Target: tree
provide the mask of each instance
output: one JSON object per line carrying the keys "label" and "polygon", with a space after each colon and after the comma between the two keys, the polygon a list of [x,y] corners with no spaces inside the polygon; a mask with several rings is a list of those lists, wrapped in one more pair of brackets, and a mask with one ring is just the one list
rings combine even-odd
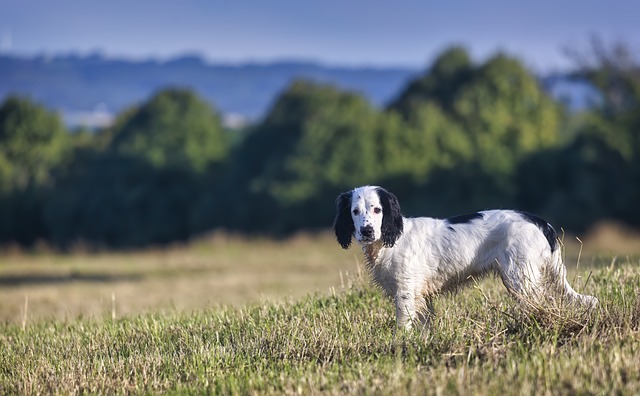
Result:
{"label": "tree", "polygon": [[[442,53],[427,71],[410,84],[389,107],[388,111],[400,114],[407,124],[402,140],[410,141],[415,154],[406,158],[416,159],[420,173],[414,173],[413,196],[419,196],[430,211],[472,210],[492,206],[509,206],[515,197],[514,173],[519,161],[535,151],[556,145],[562,113],[560,107],[541,88],[537,80],[515,59],[502,54],[495,55],[482,65],[474,66],[464,48],[455,47]],[[419,160],[418,151],[422,153],[424,159]]]}
{"label": "tree", "polygon": [[572,231],[583,231],[601,219],[619,219],[633,225],[633,217],[628,216],[629,200],[638,190],[629,180],[633,180],[633,173],[619,152],[611,148],[608,144],[598,137],[581,134],[569,144],[563,147],[540,151],[532,155],[520,164],[517,175],[518,191],[518,206],[526,210],[542,214],[559,226]]}
{"label": "tree", "polygon": [[220,118],[207,103],[202,100],[191,91],[184,89],[171,88],[160,91],[140,107],[125,113],[128,118],[120,120],[114,131],[110,149],[122,155],[143,158],[155,167],[182,167],[198,172],[203,172],[211,165],[224,161],[228,154],[228,140],[222,128]]}
{"label": "tree", "polygon": [[598,100],[594,101],[580,133],[585,133],[599,138],[618,151],[628,160],[640,156],[640,60],[634,57],[634,53],[627,44],[619,42],[608,45],[595,36],[591,41],[591,47],[585,51],[574,50],[569,52],[576,66],[573,77],[591,84],[599,94]]}
{"label": "tree", "polygon": [[58,116],[28,99],[16,96],[9,96],[0,107],[0,241],[7,241],[30,244],[39,239],[48,237],[42,214],[42,210],[49,192],[54,186],[57,172],[70,161],[71,147],[69,137]]}
{"label": "tree", "polygon": [[390,103],[388,109],[399,113],[407,120],[411,120],[420,107],[429,102],[436,103],[446,111],[452,112],[453,103],[460,89],[472,78],[475,68],[466,49],[460,46],[453,46],[438,56],[430,67],[419,77],[411,81],[395,100]]}
{"label": "tree", "polygon": [[224,213],[219,217],[228,217],[227,226],[284,232],[303,227],[327,226],[327,219],[332,217],[333,205],[327,205],[339,192],[360,184],[372,183],[384,179],[388,167],[382,142],[386,139],[385,134],[399,134],[400,120],[388,118],[374,108],[360,95],[340,91],[332,86],[296,80],[276,100],[264,120],[254,127],[235,153],[225,190],[226,196],[232,196],[233,202],[223,203]]}
{"label": "tree", "polygon": [[384,168],[383,172],[386,184],[395,185],[394,191],[399,192],[403,191],[409,192],[417,187],[422,186],[430,180],[434,170],[443,169],[450,169],[471,160],[473,153],[470,142],[459,124],[455,122],[434,102],[425,102],[420,106],[416,106],[412,111],[411,120],[405,122],[393,111],[384,113],[382,118],[387,120],[387,127],[380,133],[379,152],[379,161]]}
{"label": "tree", "polygon": [[0,107],[0,193],[5,193],[15,190],[24,190],[28,188],[42,186],[51,182],[55,169],[69,159],[71,148],[69,137],[59,117],[55,114],[28,99],[16,96],[9,96]]}
{"label": "tree", "polygon": [[125,248],[167,243],[187,240],[190,235],[190,210],[198,195],[198,181],[194,173],[183,168],[156,168],[143,159],[107,151],[94,153],[75,164],[75,169],[47,200],[45,207],[45,220],[52,242],[57,246],[65,248],[81,240],[91,246]]}
{"label": "tree", "polygon": [[[425,74],[409,84],[406,90],[389,106],[389,110],[399,112],[409,124],[419,128],[427,128],[432,118],[439,122],[442,117],[436,110],[442,110],[450,123],[457,123],[466,136],[457,135],[453,140],[466,139],[473,148],[473,156],[486,170],[506,172],[513,168],[516,160],[522,156],[539,148],[553,146],[556,142],[560,116],[559,107],[541,88],[537,80],[516,59],[500,54],[489,59],[485,64],[478,66],[472,64],[466,51],[459,47],[453,47],[439,56]],[[465,161],[469,159],[468,148],[458,147],[454,144],[446,146],[459,152],[453,156]]]}
{"label": "tree", "polygon": [[614,219],[636,227],[640,226],[640,212],[638,204],[640,197],[640,86],[640,65],[626,45],[620,43],[608,46],[595,37],[588,51],[571,53],[577,67],[572,76],[590,84],[598,93],[597,100],[593,101],[590,108],[581,116],[575,139],[564,147],[539,152],[524,161],[519,168],[517,180],[519,185],[519,202],[521,207],[543,213],[566,228],[581,231],[603,219]]}
{"label": "tree", "polygon": [[560,107],[541,88],[538,82],[521,64],[518,60],[500,54],[490,59],[483,65],[477,69],[472,80],[461,89],[454,102],[455,118],[459,120],[475,148],[477,163],[485,170],[491,173],[505,175],[512,173],[520,159],[527,154],[543,148],[550,147],[557,143],[560,118]]}
{"label": "tree", "polygon": [[[203,189],[202,181],[217,178],[229,151],[226,133],[222,129],[219,117],[208,104],[201,100],[191,91],[179,89],[166,89],[158,93],[140,106],[124,110],[117,118],[114,126],[97,134],[93,141],[77,150],[74,162],[55,192],[48,201],[45,210],[45,219],[53,240],[59,246],[66,247],[79,239],[92,245],[112,247],[131,247],[187,240],[192,234],[192,213]],[[219,200],[214,197],[208,204],[216,204]],[[208,224],[220,223],[218,219],[212,219]]]}
{"label": "tree", "polygon": [[341,92],[330,86],[300,81],[294,83],[281,96],[265,119],[248,137],[241,148],[242,154],[246,161],[246,169],[252,191],[267,193],[282,202],[299,202],[313,196],[325,187],[342,188],[358,183],[370,182],[379,174],[380,165],[376,146],[381,125],[379,115],[365,99],[355,94]]}

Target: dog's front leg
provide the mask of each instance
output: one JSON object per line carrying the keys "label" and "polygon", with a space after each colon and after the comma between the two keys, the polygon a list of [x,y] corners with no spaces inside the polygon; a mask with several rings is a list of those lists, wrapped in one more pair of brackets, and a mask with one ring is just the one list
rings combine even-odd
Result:
{"label": "dog's front leg", "polygon": [[412,326],[412,322],[416,316],[416,309],[415,294],[408,292],[398,292],[395,297],[396,313],[396,321],[398,329],[404,329],[409,330]]}
{"label": "dog's front leg", "polygon": [[432,319],[435,318],[435,310],[432,298],[430,297],[418,297],[416,305],[416,316],[419,322],[421,334],[425,336],[429,334]]}

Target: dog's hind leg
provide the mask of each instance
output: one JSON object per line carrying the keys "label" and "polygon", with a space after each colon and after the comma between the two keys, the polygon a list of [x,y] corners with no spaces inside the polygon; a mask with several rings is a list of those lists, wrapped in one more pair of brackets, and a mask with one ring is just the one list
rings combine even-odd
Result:
{"label": "dog's hind leg", "polygon": [[505,287],[512,296],[521,303],[538,305],[541,301],[541,298],[546,294],[542,289],[542,280],[544,277],[542,272],[540,266],[528,262],[520,258],[512,257],[505,255],[496,259],[495,266],[495,271],[500,277]]}
{"label": "dog's hind leg", "polygon": [[504,285],[515,298],[526,305],[544,305],[554,301],[559,301],[579,304],[591,308],[595,307],[598,303],[597,298],[577,293],[566,280],[566,268],[562,262],[560,250],[558,249],[549,257],[545,260],[526,260],[521,257],[519,262],[506,256],[496,267]]}
{"label": "dog's hind leg", "polygon": [[577,303],[588,308],[595,308],[599,303],[598,299],[594,296],[584,295],[575,291],[569,283],[566,276],[566,267],[562,261],[560,250],[557,250],[552,256],[550,265],[548,267],[546,279],[546,286],[552,289],[553,291],[562,296],[570,303]]}

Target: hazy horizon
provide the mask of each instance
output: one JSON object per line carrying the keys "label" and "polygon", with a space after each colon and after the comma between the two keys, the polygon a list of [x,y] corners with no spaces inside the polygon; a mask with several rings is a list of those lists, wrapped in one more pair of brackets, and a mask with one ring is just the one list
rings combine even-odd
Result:
{"label": "hazy horizon", "polygon": [[365,3],[330,0],[320,3],[287,3],[276,1],[253,2],[244,0],[232,3],[197,1],[185,3],[145,0],[134,2],[85,3],[73,0],[23,2],[16,0],[1,0],[0,5],[0,54],[22,56],[72,54],[83,56],[98,53],[110,59],[144,60],[149,59],[164,61],[185,55],[198,54],[208,63],[223,64],[267,63],[287,61],[311,62],[329,66],[423,68],[442,50],[453,44],[461,44],[467,47],[476,60],[481,61],[499,50],[518,57],[534,70],[547,71],[568,68],[569,62],[562,48],[587,48],[590,35],[602,37],[606,41],[625,41],[634,47],[640,40],[640,27],[635,16],[640,15],[640,3],[619,0],[607,2],[586,1],[579,4],[559,3],[548,0],[516,4],[495,0],[480,3],[466,0],[432,4],[406,0],[394,2],[374,1]]}

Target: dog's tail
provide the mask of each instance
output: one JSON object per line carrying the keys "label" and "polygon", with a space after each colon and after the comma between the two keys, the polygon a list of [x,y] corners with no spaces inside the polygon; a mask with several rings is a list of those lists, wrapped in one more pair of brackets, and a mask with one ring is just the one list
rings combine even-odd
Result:
{"label": "dog's tail", "polygon": [[599,303],[598,299],[594,296],[581,294],[575,291],[569,283],[566,276],[566,267],[563,262],[562,257],[562,249],[558,248],[552,253],[552,261],[550,266],[551,274],[549,281],[555,284],[556,288],[560,295],[565,297],[570,302],[577,303],[588,308],[595,308]]}

